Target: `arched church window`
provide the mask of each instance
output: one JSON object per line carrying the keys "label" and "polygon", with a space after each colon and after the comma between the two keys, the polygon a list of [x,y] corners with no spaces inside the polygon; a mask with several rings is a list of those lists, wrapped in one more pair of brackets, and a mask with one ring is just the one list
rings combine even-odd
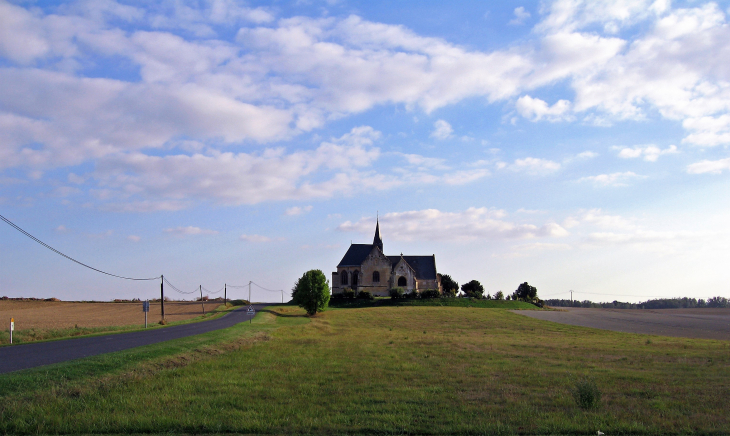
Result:
{"label": "arched church window", "polygon": [[359,277],[359,273],[358,271],[354,271],[352,274],[352,287],[355,288],[358,286]]}
{"label": "arched church window", "polygon": [[347,285],[348,283],[348,275],[347,271],[343,271],[340,273],[341,279],[341,284],[343,285]]}
{"label": "arched church window", "polygon": [[373,273],[372,280],[375,283],[379,283],[380,281],[380,274],[378,271],[374,271]]}
{"label": "arched church window", "polygon": [[407,279],[404,277],[402,276],[398,278],[398,286],[401,287],[406,287],[407,285]]}

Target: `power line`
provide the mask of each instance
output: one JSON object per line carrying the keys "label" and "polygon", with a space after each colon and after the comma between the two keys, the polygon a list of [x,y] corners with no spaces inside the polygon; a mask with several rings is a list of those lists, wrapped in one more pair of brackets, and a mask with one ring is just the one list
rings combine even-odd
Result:
{"label": "power line", "polygon": [[135,278],[122,276],[103,271],[99,269],[92,267],[73,258],[59,251],[40,240],[24,230],[0,214],[0,219],[1,219],[12,227],[31,239],[52,251],[80,265],[97,272],[114,277],[122,279],[140,281],[156,280],[160,278],[160,276],[149,278]]}
{"label": "power line", "polygon": [[199,289],[196,289],[190,292],[187,292],[183,291],[176,287],[165,278],[163,277],[164,282],[170,287],[178,293],[187,295],[199,292]]}
{"label": "power line", "polygon": [[273,292],[281,292],[284,291],[280,289],[278,290],[273,290],[265,288],[259,285],[254,282],[250,282],[253,284],[262,289],[266,291]]}
{"label": "power line", "polygon": [[216,294],[221,292],[225,288],[221,288],[220,290],[214,292],[210,291],[204,287],[201,286],[201,289],[207,293],[212,294]]}

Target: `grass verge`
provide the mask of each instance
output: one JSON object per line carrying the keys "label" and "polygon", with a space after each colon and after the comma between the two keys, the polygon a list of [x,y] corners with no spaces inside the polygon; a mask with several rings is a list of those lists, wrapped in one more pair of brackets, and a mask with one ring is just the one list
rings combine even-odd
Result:
{"label": "grass verge", "polygon": [[[348,434],[595,434],[599,430],[607,434],[727,434],[730,430],[726,404],[730,394],[730,342],[651,336],[619,333],[546,322],[495,309],[471,310],[459,307],[389,306],[327,311],[310,319],[298,308],[281,306],[259,314],[251,327],[246,324],[201,336],[204,342],[173,345],[182,349],[119,366],[113,371],[50,384],[8,386],[8,381],[24,374],[0,376],[0,432],[15,434],[42,433],[191,433]],[[597,408],[582,409],[573,398],[576,380],[589,378],[601,395]],[[147,353],[162,353],[151,345]]]}

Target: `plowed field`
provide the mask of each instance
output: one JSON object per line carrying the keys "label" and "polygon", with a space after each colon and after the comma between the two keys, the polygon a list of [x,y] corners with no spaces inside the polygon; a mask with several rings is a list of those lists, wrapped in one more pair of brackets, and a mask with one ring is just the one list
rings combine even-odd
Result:
{"label": "plowed field", "polygon": [[[14,318],[16,331],[34,328],[42,330],[59,329],[78,327],[96,327],[138,325],[144,325],[144,315],[141,302],[130,303],[82,302],[23,301],[11,300],[0,300],[0,329],[7,330],[10,318]],[[203,309],[200,302],[165,302],[166,321],[171,322],[194,318],[203,314]],[[161,317],[160,302],[151,302],[148,317],[148,323],[157,323]],[[222,304],[218,301],[204,302],[206,314]]]}

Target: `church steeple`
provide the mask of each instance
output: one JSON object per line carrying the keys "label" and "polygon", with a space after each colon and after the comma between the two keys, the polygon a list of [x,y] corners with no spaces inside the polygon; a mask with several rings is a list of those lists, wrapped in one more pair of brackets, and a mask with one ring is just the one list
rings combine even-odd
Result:
{"label": "church steeple", "polygon": [[374,237],[373,241],[373,245],[378,246],[381,250],[382,253],[383,249],[383,243],[380,235],[379,224],[379,218],[376,218],[376,228]]}

